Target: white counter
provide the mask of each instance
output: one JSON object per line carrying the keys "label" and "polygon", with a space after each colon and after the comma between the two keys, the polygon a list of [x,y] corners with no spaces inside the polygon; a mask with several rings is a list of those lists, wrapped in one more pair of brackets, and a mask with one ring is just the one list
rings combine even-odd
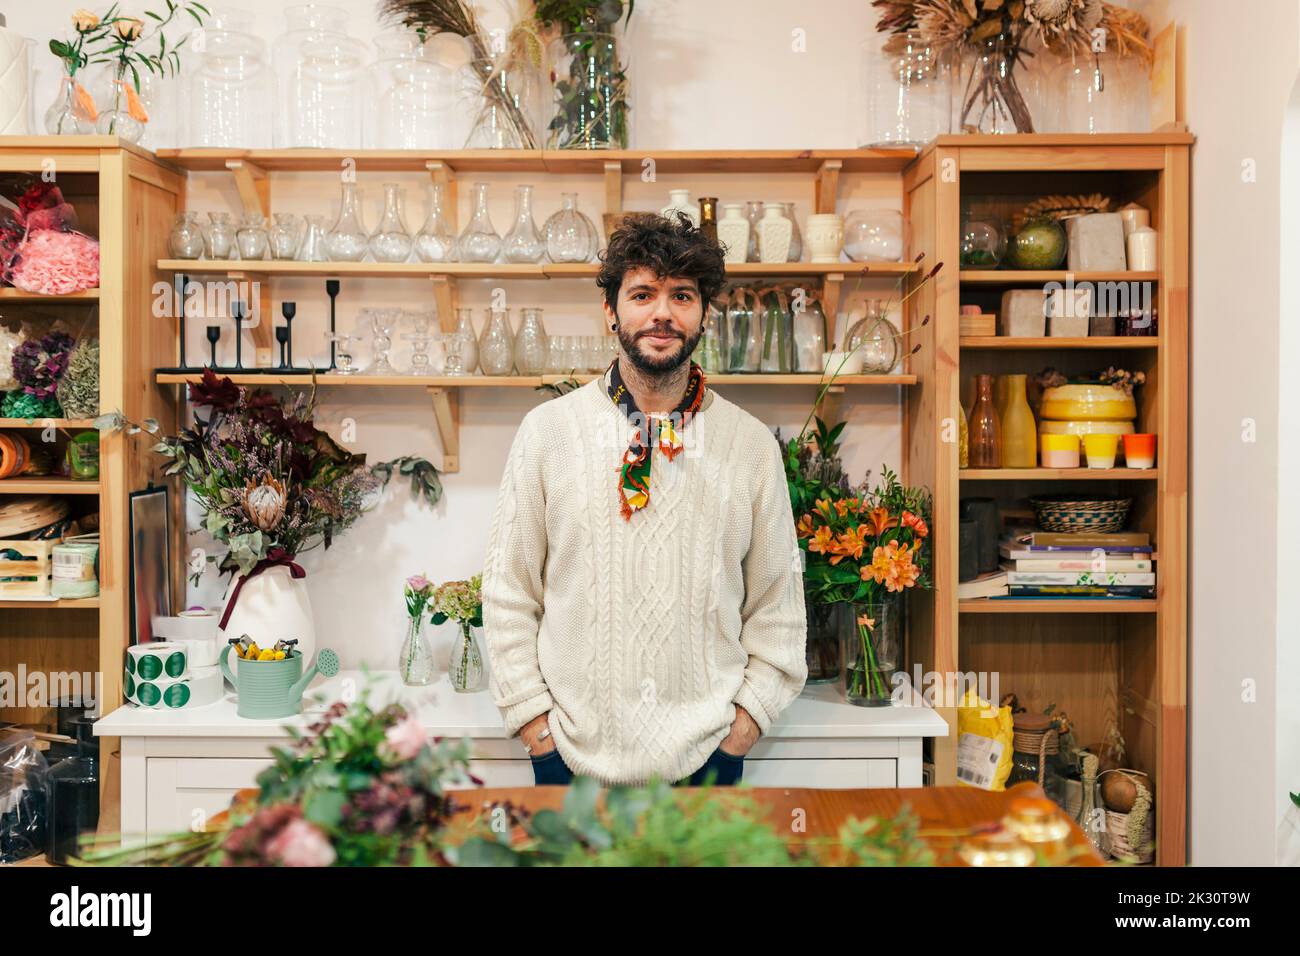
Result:
{"label": "white counter", "polygon": [[[251,720],[237,716],[235,697],[230,691],[216,704],[178,711],[122,706],[94,724],[95,734],[121,738],[122,776],[122,828],[125,833],[155,836],[201,823],[205,816],[225,807],[236,790],[253,785],[257,772],[271,763],[269,749],[288,742],[287,727],[306,727],[336,699],[356,699],[366,687],[371,706],[380,707],[397,699],[416,714],[432,737],[471,738],[471,770],[489,786],[532,785],[531,765],[518,739],[508,738],[489,692],[454,693],[446,677],[425,688],[403,687],[395,672],[345,671],[308,689],[304,714],[276,720]],[[844,788],[921,786],[922,738],[947,735],[945,720],[926,706],[858,707],[845,702],[838,684],[808,686],[752,749],[745,762],[744,781],[755,786]]]}

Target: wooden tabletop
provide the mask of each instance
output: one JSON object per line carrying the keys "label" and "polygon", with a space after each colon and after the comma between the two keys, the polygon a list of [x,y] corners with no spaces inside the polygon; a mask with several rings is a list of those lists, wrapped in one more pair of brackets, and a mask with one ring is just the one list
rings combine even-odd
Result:
{"label": "wooden tabletop", "polygon": [[[935,852],[937,863],[947,866],[964,866],[956,851],[960,840],[974,831],[996,828],[1016,798],[1047,799],[1041,788],[1031,783],[1022,783],[1002,792],[989,792],[967,787],[939,787],[904,789],[718,788],[714,792],[722,796],[729,793],[744,794],[766,808],[773,827],[789,831],[797,813],[806,827],[799,833],[792,832],[790,842],[793,847],[804,841],[835,836],[849,818],[892,817],[906,804],[919,816],[921,835]],[[469,818],[503,802],[530,811],[561,808],[568,788],[559,786],[489,788],[456,792],[456,798],[467,807],[460,815]],[[1071,821],[1064,858],[1072,866],[1103,866],[1102,859],[1077,824]],[[694,793],[696,788],[676,788],[683,793]]]}

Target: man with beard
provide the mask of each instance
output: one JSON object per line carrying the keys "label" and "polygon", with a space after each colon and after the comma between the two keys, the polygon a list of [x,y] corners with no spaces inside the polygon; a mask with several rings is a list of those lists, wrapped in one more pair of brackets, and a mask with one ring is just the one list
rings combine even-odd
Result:
{"label": "man with beard", "polygon": [[746,753],[804,686],[806,625],[801,566],[780,447],[764,424],[708,387],[691,354],[700,340],[707,303],[721,291],[725,279],[723,251],[684,217],[630,216],[612,236],[596,283],[604,292],[604,313],[619,341],[619,355],[599,379],[528,412],[512,444],[492,523],[483,576],[483,609],[492,691],[509,733],[520,735],[530,755],[537,784],[567,784],[575,773],[595,777],[602,785],[641,784],[651,780],[729,784],[740,780]]}

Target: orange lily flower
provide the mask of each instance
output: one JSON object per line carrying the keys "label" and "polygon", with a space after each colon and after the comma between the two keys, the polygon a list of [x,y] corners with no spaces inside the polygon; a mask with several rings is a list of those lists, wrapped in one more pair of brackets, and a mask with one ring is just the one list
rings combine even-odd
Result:
{"label": "orange lily flower", "polygon": [[833,533],[831,528],[824,526],[816,531],[808,545],[809,552],[827,554],[833,553],[834,549]]}
{"label": "orange lily flower", "polygon": [[902,527],[912,529],[918,538],[925,538],[928,534],[928,528],[926,523],[921,516],[912,514],[911,512],[903,511],[901,521]]}
{"label": "orange lily flower", "polygon": [[906,545],[899,546],[898,541],[891,541],[886,546],[874,548],[872,565],[862,567],[860,574],[864,581],[869,577],[879,584],[885,584],[887,591],[900,592],[916,584],[920,571],[912,562],[910,547]]}
{"label": "orange lily flower", "polygon": [[860,559],[866,545],[867,536],[865,526],[859,525],[842,533],[837,539],[840,548],[840,552],[843,556],[852,557],[856,560]]}
{"label": "orange lily flower", "polygon": [[803,514],[800,518],[796,528],[798,537],[802,538],[812,536],[815,531],[813,522],[813,518],[811,514]]}
{"label": "orange lily flower", "polygon": [[898,525],[897,519],[891,517],[887,509],[882,506],[877,506],[867,516],[867,521],[873,537],[879,537],[885,531]]}

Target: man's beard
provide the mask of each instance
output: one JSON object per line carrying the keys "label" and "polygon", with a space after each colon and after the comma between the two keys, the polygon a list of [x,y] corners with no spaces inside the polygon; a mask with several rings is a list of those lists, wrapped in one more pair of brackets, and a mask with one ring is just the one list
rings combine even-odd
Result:
{"label": "man's beard", "polygon": [[[649,355],[642,351],[639,340],[625,332],[621,321],[616,331],[618,339],[623,351],[637,370],[647,375],[660,376],[673,372],[687,362],[698,344],[702,335],[702,325],[693,337],[685,338],[683,347],[677,353],[660,358]],[[643,335],[656,330],[653,326],[637,334]]]}

